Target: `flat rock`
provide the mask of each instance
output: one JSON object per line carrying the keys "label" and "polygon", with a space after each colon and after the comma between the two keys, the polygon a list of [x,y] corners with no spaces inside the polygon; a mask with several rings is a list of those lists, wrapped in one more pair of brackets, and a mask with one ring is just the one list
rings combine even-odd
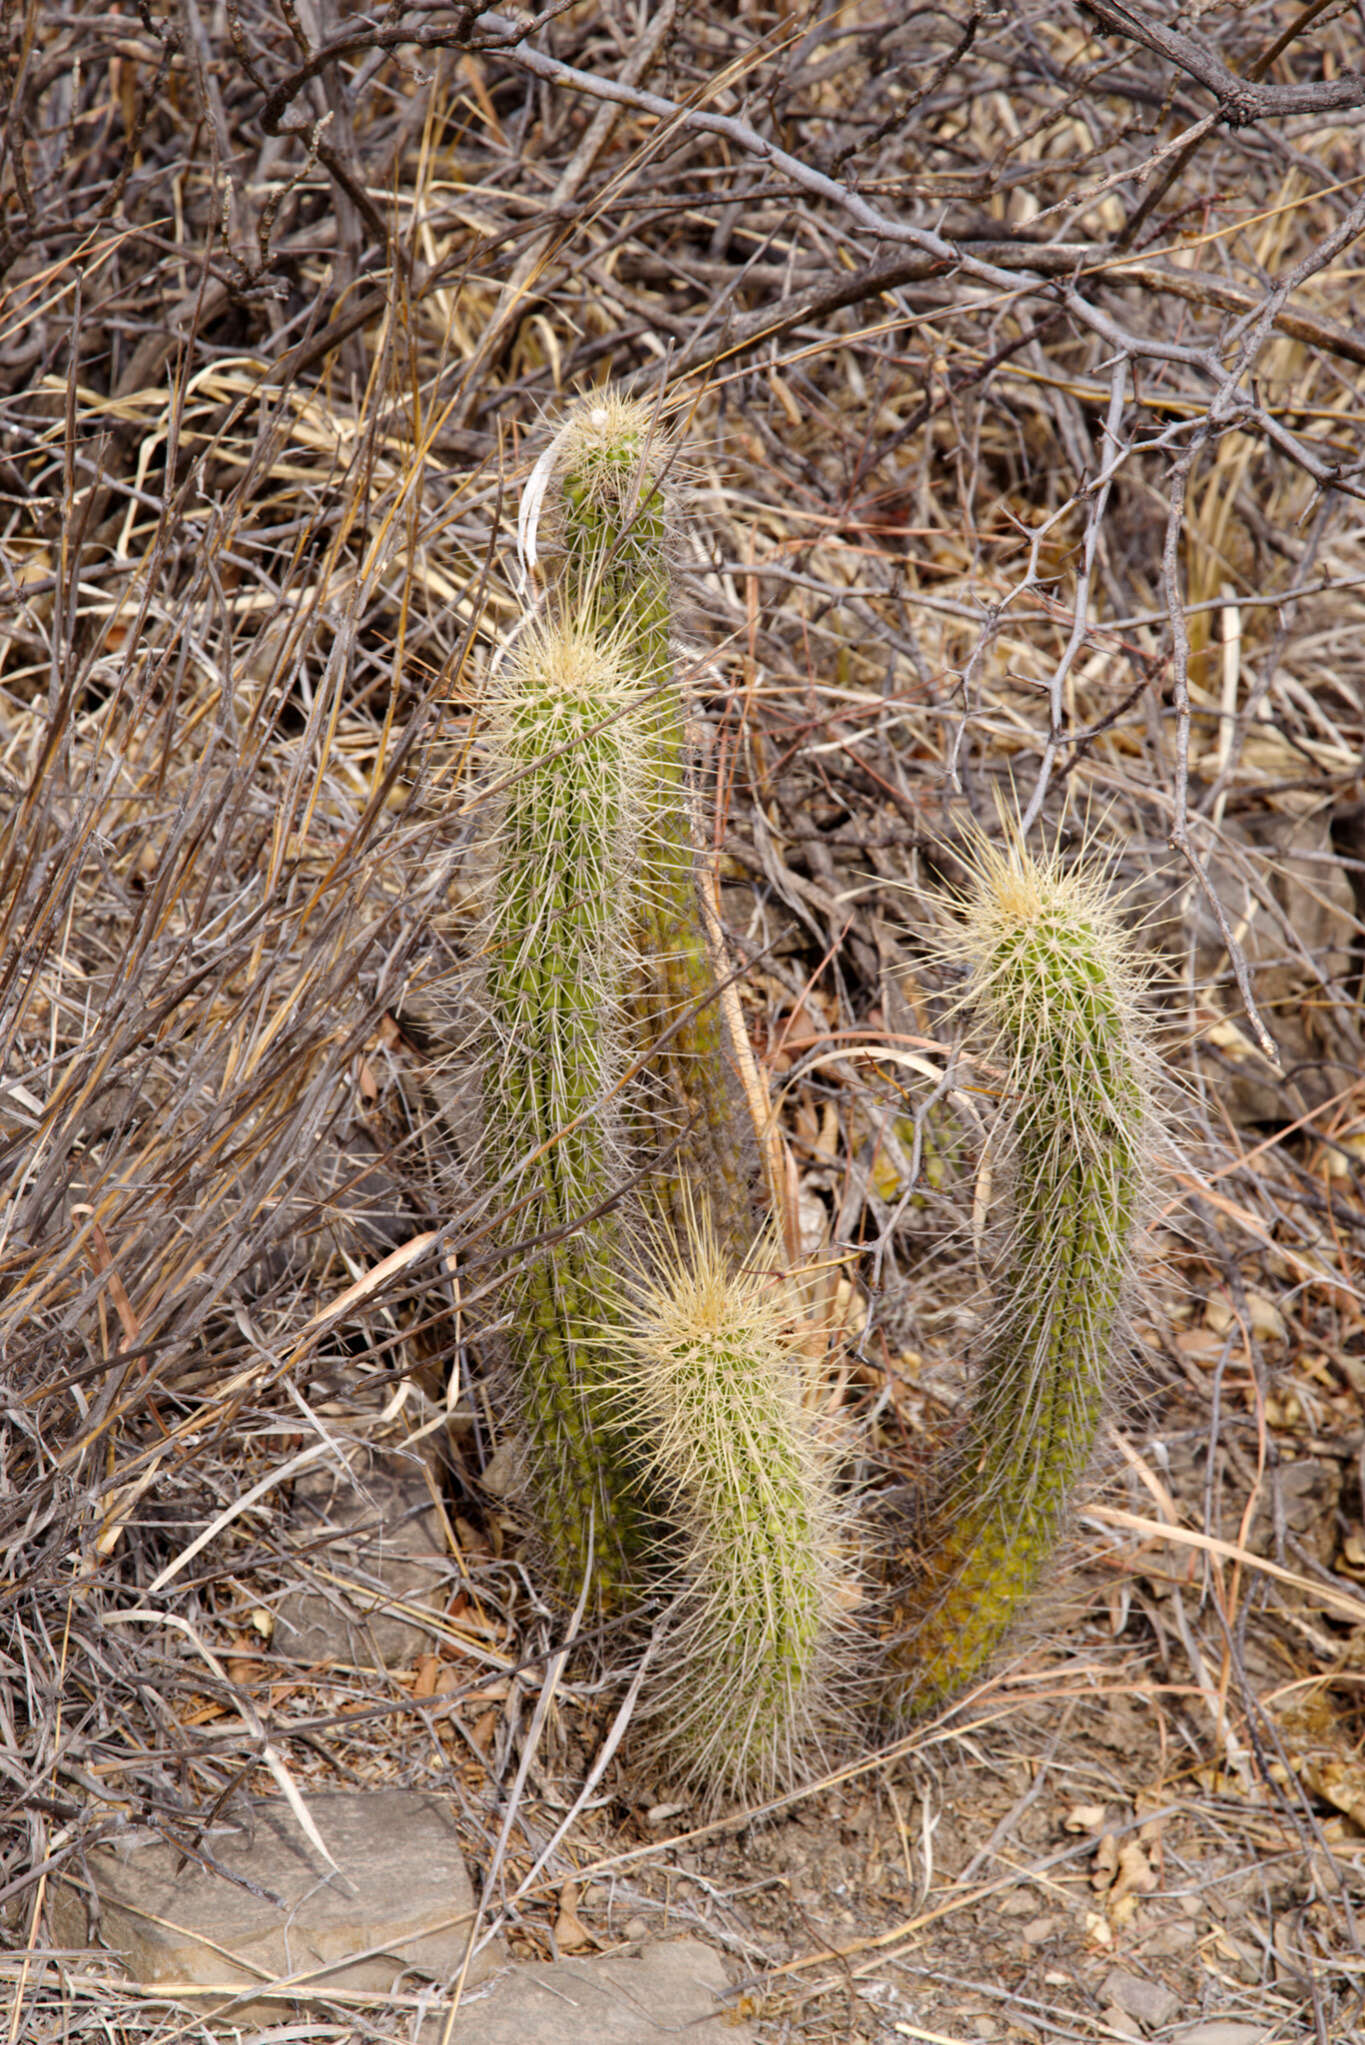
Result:
{"label": "flat rock", "polygon": [[407,1665],[434,1645],[422,1622],[422,1608],[442,1604],[453,1583],[440,1524],[420,1463],[411,1457],[360,1446],[349,1451],[355,1459],[348,1475],[328,1465],[305,1472],[294,1485],[293,1537],[306,1552],[312,1583],[289,1590],[275,1609],[275,1646],[290,1658],[308,1665],[333,1659],[352,1664]]}
{"label": "flat rock", "polygon": [[1170,2022],[1179,2011],[1179,1999],[1172,1991],[1159,1982],[1138,1976],[1121,1969],[1113,1969],[1103,1983],[1101,1993],[1106,2001],[1147,2029],[1156,2029]]}
{"label": "flat rock", "polygon": [[1213,2018],[1196,2024],[1175,2034],[1179,2045],[1260,2045],[1271,2037],[1271,2028],[1262,2023],[1228,2018]]}
{"label": "flat rock", "polygon": [[1109,2031],[1118,2037],[1138,2041],[1143,2040],[1144,2032],[1140,2023],[1125,2012],[1121,2007],[1111,2002],[1105,2005],[1101,2012],[1101,2020]]}
{"label": "flat rock", "polygon": [[[720,1999],[728,1985],[720,1955],[699,1941],[682,1939],[649,1945],[637,1953],[618,1953],[581,1961],[516,1965],[476,1994],[463,1996],[453,2035],[455,2045],[665,2045],[679,2045],[740,2045],[753,2035],[749,2025],[726,2015]],[[440,2045],[447,2013],[437,2011],[422,2026],[421,2045]]]}
{"label": "flat rock", "polygon": [[[316,1993],[330,1988],[387,1993],[404,1974],[442,1980],[456,1976],[468,1944],[476,1902],[450,1817],[436,1796],[395,1789],[310,1795],[306,1806],[340,1871],[330,1869],[305,1838],[283,1798],[251,1804],[243,1819],[210,1827],[199,1845],[221,1874],[143,1831],[91,1851],[86,1863],[94,1895],[71,1880],[58,1885],[53,1900],[54,1933],[68,1948],[88,1945],[92,1929],[140,1985],[191,2001],[209,2014],[246,1988],[274,1989],[233,2008],[233,2020],[278,2019],[289,1994],[275,1985],[287,1980]],[[500,1964],[501,1954],[490,1946],[471,1963],[469,1981],[481,1981]]]}

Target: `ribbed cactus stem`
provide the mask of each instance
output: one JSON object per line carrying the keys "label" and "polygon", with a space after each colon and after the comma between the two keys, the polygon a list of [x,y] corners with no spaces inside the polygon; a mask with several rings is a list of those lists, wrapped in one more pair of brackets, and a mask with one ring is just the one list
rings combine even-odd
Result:
{"label": "ribbed cactus stem", "polygon": [[828,1468],[807,1403],[799,1348],[792,1340],[792,1302],[755,1258],[735,1274],[709,1228],[693,1226],[690,1243],[636,1302],[625,1408],[643,1443],[659,1502],[681,1534],[676,1579],[680,1593],[664,1678],[648,1705],[657,1756],[667,1773],[711,1797],[764,1795],[786,1779],[820,1734],[837,1610],[836,1518]]}
{"label": "ribbed cactus stem", "polygon": [[643,1534],[635,1462],[607,1396],[610,1373],[604,1316],[615,1285],[618,1227],[609,1204],[621,1181],[623,1153],[617,1097],[625,1061],[620,1014],[647,743],[637,689],[619,652],[583,626],[532,632],[498,677],[487,724],[499,798],[485,988],[489,1033],[483,1078],[485,1139],[491,1176],[501,1187],[505,1240],[550,1239],[517,1257],[509,1280],[511,1352],[539,1528],[562,1591],[576,1596],[591,1556],[598,1602],[611,1603],[618,1593]]}
{"label": "ribbed cactus stem", "polygon": [[725,1059],[724,1027],[697,893],[697,864],[686,762],[686,705],[674,671],[669,450],[650,406],[607,391],[578,402],[556,442],[557,521],[563,550],[558,600],[571,613],[591,617],[620,643],[647,704],[650,803],[642,830],[642,867],[636,925],[638,964],[627,999],[642,1056],[647,1057],[646,1107],[637,1114],[637,1135],[663,1159],[656,1189],[678,1232],[686,1226],[687,1186],[705,1185],[721,1233],[747,1247],[751,1224]]}
{"label": "ribbed cactus stem", "polygon": [[1003,849],[982,845],[976,858],[963,947],[974,968],[977,995],[995,1040],[991,1056],[1006,1069],[1006,1218],[998,1299],[966,1438],[939,1507],[936,1530],[896,1630],[894,1704],[911,1717],[943,1702],[979,1674],[1034,1591],[1064,1528],[1071,1496],[1091,1454],[1114,1358],[1144,1185],[1150,1064],[1132,949],[1102,888],[1010,838]]}

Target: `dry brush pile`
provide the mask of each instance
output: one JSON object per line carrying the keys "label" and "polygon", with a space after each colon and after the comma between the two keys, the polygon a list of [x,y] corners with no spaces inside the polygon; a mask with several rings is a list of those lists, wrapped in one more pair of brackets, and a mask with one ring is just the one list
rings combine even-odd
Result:
{"label": "dry brush pile", "polygon": [[[246,1789],[384,1775],[444,1785],[460,1804],[491,1905],[534,1939],[551,1876],[540,1817],[505,1826],[497,1798],[525,1780],[531,1715],[573,1797],[604,1781],[634,1823],[611,1717],[638,1650],[622,1620],[587,1618],[554,1714],[533,1710],[569,1621],[502,1490],[507,1414],[490,1389],[540,1315],[564,1332],[564,1260],[546,1295],[543,1243],[564,1234],[583,1342],[605,1313],[654,1315],[668,1281],[707,1319],[707,1261],[608,1306],[599,1268],[640,1202],[678,1223],[696,1180],[722,1188],[714,1257],[738,1263],[748,1226],[726,1118],[750,1118],[801,1292],[797,1344],[845,1497],[863,1497],[883,1550],[960,1565],[932,1510],[912,1542],[903,1522],[956,1429],[962,1470],[981,1467],[980,1419],[1006,1415],[979,1283],[1010,1162],[987,1133],[1014,1051],[967,1040],[951,895],[990,866],[1002,803],[1056,858],[1044,894],[1091,849],[1139,946],[1182,1121],[1153,1205],[1131,1391],[1106,1421],[1081,1368],[1076,1443],[1051,1465],[1061,1498],[1099,1429],[1123,1452],[1132,1490],[1082,1522],[1101,1586],[1065,1638],[928,1676],[935,1707],[962,1676],[1001,1738],[1050,1692],[1133,1691],[1184,1759],[1191,1823],[1277,1863],[1279,1932],[1237,1978],[1283,2020],[1344,2021],[1363,1966],[1353,1927],[1361,1605],[1360,976],[1362,667],[1361,23],[1342,5],[946,9],[569,5],[544,11],[181,3],[121,14],[4,10],[0,209],[0,1348],[4,1349],[2,1841],[20,2018],[48,2021],[43,1885],[131,1815],[192,1848],[206,1814]],[[616,659],[675,663],[687,682],[686,727],[660,688],[633,707],[635,756],[688,779],[724,933],[689,923],[692,847],[646,785],[597,822],[602,942],[672,960],[671,985],[596,991],[620,1022],[528,1104],[488,1029],[521,1046],[571,972],[541,945],[487,945],[523,881],[496,878],[489,851],[545,756],[520,744],[504,651],[529,591],[516,506],[573,393],[612,378],[685,445],[684,516],[652,534],[634,493],[623,524],[679,595],[675,630],[612,592],[622,537],[599,539],[575,606],[614,626]],[[384,1439],[419,1468],[441,1440],[448,1590],[429,1671],[302,1670],[269,1619],[288,1587],[331,1566],[290,1532],[290,1485],[339,1441]],[[1037,1242],[1004,1287],[1025,1298],[1069,1194],[1047,1181],[1066,1139],[1015,1125]],[[632,816],[654,867],[634,929],[616,931],[608,867]],[[717,1475],[686,1461],[657,1478],[679,1518]],[[546,874],[545,814],[521,800],[525,886]],[[1283,1471],[1312,1465],[1328,1502],[1296,1522]],[[679,1729],[679,1699],[646,1672],[642,1724]],[[753,1055],[737,1092],[719,1075],[726,1014]],[[889,1612],[844,1586],[839,1625],[886,1632]],[[1099,1178],[1087,1192],[1123,1234],[1140,1201]],[[646,1204],[632,1162],[648,1126],[667,1133]],[[585,771],[615,710],[561,734]],[[794,1340],[755,1293],[749,1344]],[[663,1037],[651,1072],[627,1078],[634,1029]],[[1081,1286],[1103,1343],[1117,1303]],[[617,1096],[620,1130],[580,1108]],[[584,512],[568,489],[552,543]]]}

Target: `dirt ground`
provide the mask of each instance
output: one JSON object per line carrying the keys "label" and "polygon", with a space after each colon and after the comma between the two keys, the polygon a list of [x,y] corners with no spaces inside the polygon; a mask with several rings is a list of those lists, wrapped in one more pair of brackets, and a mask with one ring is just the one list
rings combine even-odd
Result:
{"label": "dirt ground", "polygon": [[[301,1793],[378,1782],[438,1790],[454,1811],[486,1913],[524,1957],[589,1952],[685,1929],[719,1946],[759,2039],[1317,2041],[1365,2034],[1365,1318],[1365,1079],[1359,1009],[1365,902],[1365,346],[1358,321],[1363,35],[1358,9],[1270,0],[1185,7],[576,4],[514,19],[471,7],[149,3],[136,12],[0,7],[6,128],[0,185],[0,1898],[9,2041],[199,2036],[201,2021],[52,1939],[54,1885],[130,1821],[194,1851],[210,1815],[277,1788],[266,1739]],[[572,393],[613,378],[654,401],[681,448],[676,574],[698,788],[747,1035],[791,1164],[786,1188],[849,1490],[888,1525],[924,1492],[969,1392],[989,1269],[990,1150],[945,933],[967,833],[1020,809],[1039,841],[1105,868],[1149,965],[1168,1128],[1107,1423],[1064,1555],[1007,1654],[952,1708],[897,1739],[854,1712],[824,1771],[768,1806],[709,1817],[608,1742],[642,1644],[625,1626],[567,1642],[508,1486],[508,1429],[487,1372],[497,1313],[466,1025],[479,913],[481,708],[494,655],[520,611],[516,499]],[[416,1646],[301,1657],[279,1615],[344,1583],[356,1535],[316,1506],[320,1440],[402,1470],[440,1597]],[[276,2039],[408,2038],[411,2001],[355,2009],[314,1999]]]}

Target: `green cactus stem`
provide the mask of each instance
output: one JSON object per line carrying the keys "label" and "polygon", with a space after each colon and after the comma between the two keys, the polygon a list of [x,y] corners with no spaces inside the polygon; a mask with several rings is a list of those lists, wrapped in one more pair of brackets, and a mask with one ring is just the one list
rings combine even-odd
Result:
{"label": "green cactus stem", "polygon": [[913,1584],[894,1626],[892,1704],[898,1714],[912,1718],[942,1704],[980,1673],[1035,1590],[1066,1526],[1070,1497],[1091,1455],[1121,1330],[1123,1303],[1144,1191],[1151,1062],[1142,1020],[1140,978],[1129,941],[1100,885],[1046,857],[1036,861],[1013,834],[1002,849],[982,844],[975,859],[962,948],[974,968],[976,995],[994,1037],[990,1058],[1006,1070],[1006,1221],[998,1301],[964,1442],[940,1501],[925,1557],[907,1557]]}
{"label": "green cactus stem", "polygon": [[642,1442],[661,1505],[680,1532],[666,1673],[649,1701],[646,1714],[656,1758],[667,1774],[715,1800],[768,1795],[811,1753],[826,1717],[829,1675],[840,1601],[835,1509],[828,1466],[806,1399],[801,1353],[792,1338],[793,1303],[762,1265],[760,1251],[735,1274],[708,1224],[693,1221],[686,1249],[662,1257],[660,1276],[635,1300],[623,1408]]}
{"label": "green cactus stem", "polygon": [[590,1563],[599,1605],[617,1601],[645,1534],[636,1459],[610,1407],[603,1307],[615,1287],[619,1226],[610,1203],[625,1171],[617,1098],[626,1061],[620,1014],[648,736],[633,675],[616,648],[586,627],[534,628],[498,677],[487,723],[499,801],[484,993],[490,1029],[483,1073],[483,1116],[489,1168],[506,1214],[504,1240],[547,1239],[518,1257],[509,1279],[511,1353],[538,1525],[562,1593],[576,1597]]}
{"label": "green cactus stem", "polygon": [[686,767],[686,705],[674,667],[670,450],[651,406],[606,391],[577,402],[554,446],[552,514],[562,549],[556,601],[571,615],[590,617],[620,644],[646,702],[650,803],[643,824],[635,943],[638,961],[626,1000],[645,1067],[645,1086],[637,1091],[634,1135],[660,1162],[654,1191],[681,1235],[689,1187],[706,1186],[718,1229],[734,1248],[747,1247],[754,1226],[727,1067],[724,1026],[699,900],[692,806]]}

